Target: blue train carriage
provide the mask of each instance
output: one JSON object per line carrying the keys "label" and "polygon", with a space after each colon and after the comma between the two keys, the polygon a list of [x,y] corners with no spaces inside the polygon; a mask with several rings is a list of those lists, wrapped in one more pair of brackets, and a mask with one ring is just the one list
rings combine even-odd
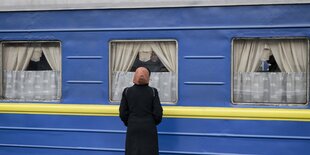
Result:
{"label": "blue train carriage", "polygon": [[39,155],[103,155],[117,155],[124,154],[124,145],[126,129],[118,118],[118,111],[120,96],[124,87],[130,86],[134,69],[140,65],[148,66],[153,70],[151,85],[159,90],[164,110],[164,121],[158,126],[160,153],[164,155],[179,154],[282,154],[293,155],[310,154],[309,67],[310,1],[277,0],[269,2],[236,0],[229,2],[224,0],[212,1],[164,1],[160,0],[152,2],[144,0],[138,2],[120,1],[111,2],[95,0],[90,2],[78,1],[65,2],[41,1],[22,2],[4,0],[0,7],[1,74],[0,134],[0,155],[22,155],[26,154]]}

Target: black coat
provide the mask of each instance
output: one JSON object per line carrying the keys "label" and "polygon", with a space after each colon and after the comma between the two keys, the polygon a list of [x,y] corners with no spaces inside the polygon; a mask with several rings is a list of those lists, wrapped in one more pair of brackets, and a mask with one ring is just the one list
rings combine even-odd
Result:
{"label": "black coat", "polygon": [[121,119],[127,127],[126,140],[126,155],[158,155],[158,138],[156,125],[160,123],[162,119],[162,109],[158,95],[157,89],[147,86],[149,85],[134,85],[134,86],[127,88],[123,91],[122,98],[119,110]]}

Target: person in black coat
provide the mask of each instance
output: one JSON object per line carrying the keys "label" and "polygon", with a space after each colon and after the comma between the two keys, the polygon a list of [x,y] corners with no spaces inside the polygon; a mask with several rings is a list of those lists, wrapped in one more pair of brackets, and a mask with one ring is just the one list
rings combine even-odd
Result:
{"label": "person in black coat", "polygon": [[270,59],[266,62],[270,64],[268,71],[271,72],[281,72],[281,71],[273,55],[272,55],[268,58]]}
{"label": "person in black coat", "polygon": [[122,96],[121,103],[119,109],[119,115],[125,126],[127,126],[125,155],[158,155],[159,153],[158,143],[157,126],[161,121],[163,112],[158,95],[158,91],[154,88],[148,86],[149,81],[149,77],[151,73],[147,68],[143,67],[138,67],[133,78],[134,86],[124,89]]}

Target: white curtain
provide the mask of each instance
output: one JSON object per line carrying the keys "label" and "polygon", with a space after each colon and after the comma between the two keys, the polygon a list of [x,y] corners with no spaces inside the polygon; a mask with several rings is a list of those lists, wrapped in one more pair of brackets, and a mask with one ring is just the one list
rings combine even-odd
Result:
{"label": "white curtain", "polygon": [[112,52],[111,54],[112,58],[111,62],[112,66],[111,65],[112,69],[113,72],[118,71],[129,71],[131,67],[134,62],[137,55],[141,46],[141,43],[133,42],[118,42],[116,43],[112,43]]}
{"label": "white curtain", "polygon": [[4,71],[3,78],[4,88],[3,95],[4,99],[8,100],[33,101],[51,101],[60,99],[59,83],[60,81],[60,71]]}
{"label": "white curtain", "polygon": [[[7,100],[34,101],[38,100],[51,101],[60,99],[61,92],[60,77],[61,63],[60,48],[56,46],[49,46],[49,44],[42,44],[43,47],[37,46],[41,44],[29,44],[25,43],[17,44],[12,45],[8,45],[3,48],[3,56],[2,54],[3,66],[2,70],[3,72],[3,90],[2,97]],[[31,59],[36,55],[41,56],[38,53],[42,52],[42,50],[50,65],[53,69],[53,71],[25,71],[27,68]]]}
{"label": "white curtain", "polygon": [[[151,86],[158,89],[161,102],[175,102],[177,98],[176,94],[176,74],[172,72],[152,72],[151,77],[150,86]],[[134,73],[135,72],[114,72],[112,75],[113,80],[112,83],[112,92],[111,96],[112,100],[116,101],[121,100],[121,96],[124,89],[124,88],[129,87],[133,85],[132,81]]]}
{"label": "white curtain", "polygon": [[11,46],[3,48],[3,70],[17,71],[18,70],[25,70],[27,67],[29,63],[33,53],[35,49],[34,47],[20,46]]}
{"label": "white curtain", "polygon": [[255,102],[260,103],[306,103],[307,99],[307,93],[306,88],[307,78],[306,73],[286,73],[282,72],[264,73],[255,72],[249,73],[236,73],[234,76],[234,101],[236,102],[251,103]]}
{"label": "white curtain", "polygon": [[266,45],[265,41],[257,40],[238,40],[234,41],[234,72],[254,72],[258,67],[261,59],[265,53],[264,54],[264,49]]}
{"label": "white curtain", "polygon": [[[256,102],[269,103],[267,102],[276,103],[306,103],[306,98],[307,94],[306,90],[307,80],[306,76],[307,66],[307,52],[308,54],[307,45],[308,47],[307,40],[297,39],[260,40],[246,40],[243,39],[234,41],[234,93],[233,97],[235,102]],[[260,59],[266,56],[267,51],[271,52],[274,56],[282,72],[256,72]]]}
{"label": "white curtain", "polygon": [[150,85],[158,89],[161,101],[166,102],[175,102],[176,100],[176,64],[176,46],[175,42],[117,42],[112,44],[111,55],[112,81],[111,96],[111,100],[115,101],[119,101],[121,98],[122,92],[125,87],[128,87],[133,85],[132,81],[134,72],[128,72],[131,68],[139,52],[143,52],[144,48],[149,48],[153,50],[169,71],[170,72],[152,72],[151,77]]}
{"label": "white curtain", "polygon": [[301,40],[297,39],[295,40],[274,40],[269,42],[269,46],[274,57],[279,67],[282,71],[289,72],[306,72],[307,66],[307,49],[308,43],[307,45],[307,40]]}
{"label": "white curtain", "polygon": [[176,52],[176,43],[174,42],[152,42],[148,43],[152,48],[155,53],[159,58],[164,65],[169,71],[170,72],[176,72],[176,57],[177,59]]}
{"label": "white curtain", "polygon": [[56,71],[60,71],[61,69],[61,57],[60,48],[57,46],[44,46],[41,48],[48,62],[52,69],[52,70]]}

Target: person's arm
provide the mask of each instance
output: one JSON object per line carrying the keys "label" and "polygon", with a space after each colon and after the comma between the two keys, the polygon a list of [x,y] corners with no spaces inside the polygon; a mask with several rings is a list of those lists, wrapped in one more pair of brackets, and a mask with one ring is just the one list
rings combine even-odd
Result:
{"label": "person's arm", "polygon": [[123,122],[126,127],[128,124],[129,111],[128,104],[126,97],[126,90],[129,88],[125,88],[122,94],[122,97],[119,109],[119,116]]}
{"label": "person's arm", "polygon": [[153,104],[153,115],[156,125],[160,124],[162,119],[163,111],[160,101],[158,94],[158,93],[157,89],[153,89],[155,90],[155,96]]}

